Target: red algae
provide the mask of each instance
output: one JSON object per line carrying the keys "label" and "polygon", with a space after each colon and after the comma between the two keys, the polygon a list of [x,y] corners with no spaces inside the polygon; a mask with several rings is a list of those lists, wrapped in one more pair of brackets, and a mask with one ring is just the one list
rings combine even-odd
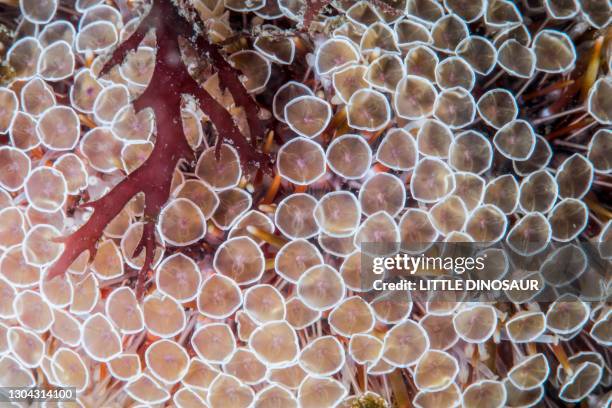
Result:
{"label": "red algae", "polygon": [[[66,247],[59,259],[49,268],[48,275],[50,279],[65,272],[81,253],[88,250],[92,260],[95,255],[97,243],[105,228],[133,197],[142,192],[145,196],[144,218],[146,222],[141,241],[136,250],[135,256],[145,249],[145,261],[138,278],[137,293],[142,294],[145,274],[151,269],[155,247],[155,224],[162,208],[168,200],[174,170],[182,161],[193,162],[195,157],[184,136],[180,118],[181,99],[184,94],[192,94],[200,103],[200,107],[216,127],[219,137],[217,144],[220,148],[222,139],[229,139],[239,153],[243,164],[254,163],[264,170],[269,165],[267,156],[254,150],[241,133],[229,112],[220,104],[191,76],[181,58],[179,38],[192,39],[196,34],[193,26],[181,15],[171,0],[155,0],[150,11],[140,24],[135,33],[116,49],[102,70],[102,74],[107,72],[131,51],[136,49],[148,31],[154,28],[157,41],[157,49],[155,69],[150,83],[145,92],[133,103],[137,112],[151,107],[155,114],[157,125],[157,139],[153,151],[145,163],[124,179],[107,194],[98,200],[82,205],[95,210],[90,219],[74,233],[62,240]],[[229,89],[237,104],[245,108],[251,131],[251,137],[255,142],[258,136],[263,136],[263,128],[257,116],[257,106],[241,84],[237,74],[221,54],[218,48],[200,35],[195,46],[209,55],[218,69],[221,81]]]}

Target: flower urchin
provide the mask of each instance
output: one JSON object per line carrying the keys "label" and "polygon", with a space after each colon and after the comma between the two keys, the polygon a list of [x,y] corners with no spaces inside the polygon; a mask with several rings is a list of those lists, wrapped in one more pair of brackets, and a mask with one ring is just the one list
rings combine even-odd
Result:
{"label": "flower urchin", "polygon": [[[509,407],[582,405],[596,407],[610,405],[610,277],[593,266],[593,259],[607,272],[612,258],[610,179],[612,105],[610,4],[606,1],[318,0],[116,0],[78,0],[69,6],[56,0],[0,1],[0,54],[5,62],[0,73],[0,368],[0,387],[62,386],[76,388],[76,406],[281,407]],[[366,269],[370,254],[420,253],[441,248],[445,251],[463,248],[450,243],[470,243],[486,256],[485,279],[508,277],[546,283],[548,292],[505,291],[505,298],[474,302],[443,290],[426,299],[400,290],[373,291]]]}

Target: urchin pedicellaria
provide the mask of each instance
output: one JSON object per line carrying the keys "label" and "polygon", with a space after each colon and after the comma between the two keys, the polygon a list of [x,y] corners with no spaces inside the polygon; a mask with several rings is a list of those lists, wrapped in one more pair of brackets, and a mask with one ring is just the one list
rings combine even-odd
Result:
{"label": "urchin pedicellaria", "polygon": [[[612,235],[611,182],[612,99],[610,5],[607,1],[316,0],[115,0],[14,0],[0,4],[0,387],[74,386],[77,406],[280,407],[450,407],[609,406],[611,314],[608,298]],[[403,291],[373,291],[363,272],[368,244],[413,254],[437,248],[437,244],[472,243],[486,258],[486,278],[528,279],[542,283],[553,292],[506,291],[504,300],[466,302],[441,292],[426,300]],[[589,263],[596,258],[608,274],[598,275]],[[505,250],[526,259],[519,267]]]}

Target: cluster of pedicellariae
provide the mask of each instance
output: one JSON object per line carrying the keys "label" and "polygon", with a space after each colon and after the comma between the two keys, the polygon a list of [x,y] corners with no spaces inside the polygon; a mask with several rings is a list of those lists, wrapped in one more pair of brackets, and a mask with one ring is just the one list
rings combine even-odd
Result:
{"label": "cluster of pedicellariae", "polygon": [[[612,162],[611,4],[605,0],[419,0],[331,1],[277,0],[105,1],[3,0],[12,40],[0,47],[4,57],[0,110],[0,386],[75,386],[79,398],[56,406],[107,407],[167,406],[224,408],[269,407],[529,407],[579,403],[595,408],[610,405],[612,309],[602,294],[610,290],[610,277],[592,274],[578,240],[593,241],[604,264],[612,260],[610,195]],[[537,293],[509,294],[509,302],[423,302],[404,292],[368,292],[361,281],[362,243],[401,243],[404,250],[435,242],[505,243],[512,251],[535,260],[530,270],[515,270],[502,251],[489,247],[491,278],[525,274],[558,288],[576,284],[602,301],[589,301],[567,293],[551,303],[537,302]],[[562,269],[558,258],[572,265]]]}

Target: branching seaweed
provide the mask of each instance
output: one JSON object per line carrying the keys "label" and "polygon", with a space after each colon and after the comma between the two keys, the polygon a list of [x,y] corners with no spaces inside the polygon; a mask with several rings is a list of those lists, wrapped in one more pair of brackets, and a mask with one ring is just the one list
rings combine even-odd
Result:
{"label": "branching seaweed", "polygon": [[[157,49],[155,69],[150,83],[145,92],[133,103],[136,111],[151,107],[154,111],[157,125],[157,138],[153,152],[142,166],[129,175],[107,194],[98,200],[82,205],[94,210],[89,220],[74,233],[63,239],[65,250],[48,272],[49,278],[64,273],[82,252],[88,251],[91,259],[95,257],[97,243],[105,228],[133,197],[142,192],[145,197],[144,219],[145,223],[142,238],[136,249],[135,256],[145,249],[145,262],[138,275],[137,292],[141,295],[144,288],[144,279],[153,262],[155,246],[155,226],[160,212],[170,196],[170,188],[174,170],[181,161],[193,162],[195,156],[184,136],[180,117],[181,99],[184,94],[193,95],[199,102],[202,110],[216,127],[219,137],[217,147],[226,139],[237,149],[243,164],[254,163],[262,169],[268,166],[267,156],[254,150],[240,131],[229,112],[218,102],[191,76],[181,58],[179,38],[190,39],[195,37],[193,26],[183,18],[171,0],[155,0],[150,11],[133,34],[117,48],[102,70],[102,75],[122,61],[129,52],[136,49],[149,30],[154,29],[157,40]],[[199,36],[195,45],[198,50],[208,54],[218,69],[221,82],[230,92],[238,105],[246,111],[253,141],[263,134],[263,127],[257,117],[257,105],[247,93],[239,79],[238,74],[224,58],[218,47],[210,43],[203,36]]]}

